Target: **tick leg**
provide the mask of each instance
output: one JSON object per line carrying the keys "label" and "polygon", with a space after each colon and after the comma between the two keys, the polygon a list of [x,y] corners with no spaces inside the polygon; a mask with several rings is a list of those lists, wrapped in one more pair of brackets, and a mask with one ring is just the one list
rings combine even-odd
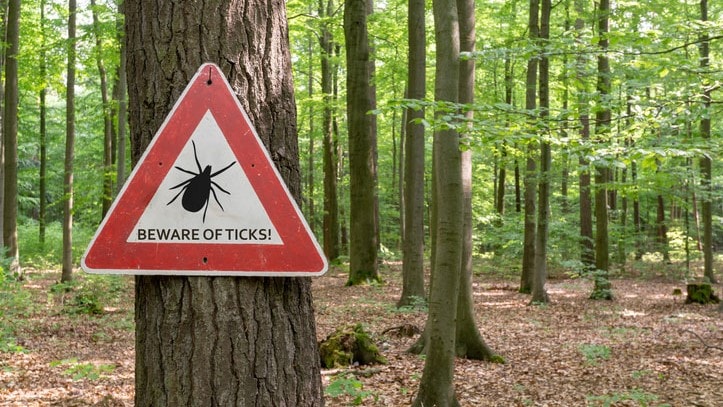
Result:
{"label": "tick leg", "polygon": [[202,222],[205,223],[205,219],[207,210],[209,204],[208,199],[205,204],[204,211],[203,215]]}
{"label": "tick leg", "polygon": [[175,166],[176,169],[188,174],[195,176],[200,175],[198,174],[193,172],[182,168],[178,166]]}
{"label": "tick leg", "polygon": [[[215,191],[214,188],[210,188],[211,193],[212,193],[215,200],[219,206],[222,210],[223,211],[225,210],[221,204],[218,199]],[[225,191],[223,192],[227,192],[227,193],[229,192]],[[208,206],[208,202],[207,200],[207,204]]]}
{"label": "tick leg", "polygon": [[182,182],[168,189],[171,190],[181,187],[190,183],[193,179],[193,178]]}
{"label": "tick leg", "polygon": [[[172,200],[167,203],[167,205],[169,205],[175,201],[186,189],[186,187],[184,187],[174,196]],[[172,187],[171,189],[173,189]]]}
{"label": "tick leg", "polygon": [[220,174],[228,169],[236,163],[235,161],[233,162],[232,162],[228,165],[222,169],[210,175],[211,179],[212,178]]}
{"label": "tick leg", "polygon": [[[213,181],[211,181],[211,184],[219,189],[223,192],[230,195],[230,192],[226,190],[219,185]],[[213,188],[210,189],[213,191]]]}
{"label": "tick leg", "polygon": [[192,140],[192,144],[193,148],[195,161],[197,165],[199,175],[202,171],[202,169],[200,163],[198,159],[196,150],[195,141]]}

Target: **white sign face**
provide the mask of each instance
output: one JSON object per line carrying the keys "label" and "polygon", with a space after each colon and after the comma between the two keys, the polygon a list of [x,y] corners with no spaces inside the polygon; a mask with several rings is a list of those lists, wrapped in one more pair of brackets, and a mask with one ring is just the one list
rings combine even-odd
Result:
{"label": "white sign face", "polygon": [[236,158],[211,112],[207,111],[159,187],[128,238],[128,242],[220,243],[233,244],[284,244]]}

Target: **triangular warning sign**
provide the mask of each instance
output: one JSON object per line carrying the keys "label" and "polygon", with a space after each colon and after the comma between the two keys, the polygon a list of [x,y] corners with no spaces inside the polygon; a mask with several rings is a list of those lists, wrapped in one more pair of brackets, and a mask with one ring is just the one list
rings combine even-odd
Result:
{"label": "triangular warning sign", "polygon": [[215,64],[204,64],[192,79],[149,145],[105,217],[81,261],[84,270],[91,273],[189,275],[218,275],[311,276],[324,274],[328,265],[319,245],[252,125],[220,69]]}

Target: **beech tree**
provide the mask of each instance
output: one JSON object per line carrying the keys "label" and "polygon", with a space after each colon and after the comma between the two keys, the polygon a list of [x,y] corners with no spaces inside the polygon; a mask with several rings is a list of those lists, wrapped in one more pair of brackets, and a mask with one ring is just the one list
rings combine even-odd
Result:
{"label": "beech tree", "polygon": [[[323,404],[318,351],[309,278],[263,278],[140,276],[136,278],[136,373],[135,406],[186,405],[223,406],[317,406]],[[132,160],[136,162],[198,67],[204,62],[216,62],[225,74],[293,196],[300,202],[300,176],[294,101],[285,4],[279,0],[215,1],[181,2],[172,7],[166,3],[127,0],[125,4],[128,53],[129,105]]]}
{"label": "beech tree", "polygon": [[347,0],[344,6],[344,28],[346,43],[347,81],[347,105],[349,152],[350,190],[350,272],[348,285],[355,285],[373,281],[379,281],[377,250],[379,244],[378,240],[376,174],[376,128],[374,115],[369,114],[374,108],[375,95],[372,80],[373,67],[367,25],[367,16],[370,10],[370,3],[366,0]]}
{"label": "beech tree", "polygon": [[75,101],[76,51],[75,47],[77,22],[76,13],[76,0],[69,0],[68,13],[68,46],[66,88],[66,130],[64,163],[63,232],[63,261],[61,281],[68,282],[72,280],[73,266],[72,236],[73,224],[73,176],[75,140]]}
{"label": "beech tree", "polygon": [[20,0],[10,0],[8,4],[7,33],[6,37],[8,45],[5,64],[5,80],[3,134],[4,170],[4,189],[3,228],[3,239],[6,251],[5,256],[11,259],[11,270],[16,273],[20,273],[17,226],[18,204],[17,176],[18,160],[18,100],[19,96],[18,79],[19,33],[20,13]]}

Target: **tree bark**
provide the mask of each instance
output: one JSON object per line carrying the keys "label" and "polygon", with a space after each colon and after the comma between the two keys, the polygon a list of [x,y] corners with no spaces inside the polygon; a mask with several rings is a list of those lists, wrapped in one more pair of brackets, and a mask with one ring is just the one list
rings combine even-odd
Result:
{"label": "tree bark", "polygon": [[[595,199],[595,219],[596,223],[595,238],[595,284],[590,298],[612,300],[613,298],[611,284],[608,276],[609,266],[608,210],[608,194],[607,185],[609,178],[609,168],[602,164],[596,164],[595,169],[595,182],[596,186]],[[599,47],[601,52],[597,59],[597,90],[599,98],[604,103],[611,90],[611,84],[609,60],[606,54],[609,42],[607,38],[610,7],[610,0],[601,0],[599,5],[598,22]],[[604,106],[595,113],[595,134],[598,142],[604,142],[610,134],[611,111],[608,106]]]}
{"label": "tree bark", "polygon": [[[317,406],[323,404],[310,281],[306,278],[241,278],[221,277],[139,276],[136,280],[136,406],[194,405],[213,406]],[[290,58],[284,4],[281,0],[207,1],[171,4],[135,0],[125,2],[128,49],[129,102],[132,159],[135,164],[199,65],[208,61],[217,63],[225,74],[291,193],[298,201],[300,196],[300,175]]]}
{"label": "tree bark", "polygon": [[[537,165],[534,158],[535,144],[533,140],[529,140],[527,145],[526,164],[524,176],[524,224],[522,272],[519,292],[524,293],[532,293],[532,281],[534,273],[535,261],[536,219],[535,204]],[[526,79],[525,108],[529,113],[536,109],[538,60],[538,55],[534,55],[528,61]],[[539,35],[539,0],[529,0],[529,19],[528,24],[529,38],[532,45],[537,47]]]}
{"label": "tree bark", "polygon": [[[432,286],[428,319],[426,330],[429,337],[427,355],[418,393],[412,406],[435,406],[442,407],[459,405],[454,394],[455,321],[461,266],[463,238],[462,228],[464,219],[462,178],[459,136],[454,129],[436,129],[434,136],[434,153],[435,193],[436,221],[432,226],[437,230],[436,238]],[[433,7],[437,55],[435,87],[435,101],[458,102],[460,37],[456,0],[434,0]]]}
{"label": "tree bark", "polygon": [[63,219],[63,263],[61,281],[68,282],[72,280],[73,265],[72,248],[73,204],[73,174],[75,135],[75,97],[76,51],[75,47],[76,39],[76,0],[69,0],[68,37],[68,57],[66,95],[66,133],[64,167],[64,196]]}
{"label": "tree bark", "polygon": [[366,0],[348,0],[344,7],[344,29],[346,40],[347,80],[347,103],[350,185],[350,275],[347,284],[351,286],[368,282],[379,281],[377,251],[378,247],[376,178],[376,127],[374,119],[369,113],[374,107],[374,97],[371,81],[373,69],[367,28],[367,17],[368,9]]}
{"label": "tree bark", "polygon": [[95,0],[90,0],[93,28],[93,32],[95,39],[95,44],[96,62],[100,79],[100,87],[102,103],[104,128],[103,168],[102,207],[101,219],[104,217],[110,207],[113,197],[113,146],[112,123],[107,72],[103,58],[103,51],[99,20]]}
{"label": "tree bark", "polygon": [[[712,201],[713,197],[712,168],[712,159],[710,155],[703,155],[700,160],[701,184],[702,189],[701,200],[701,213],[703,228],[703,238],[704,276],[712,283],[717,283],[717,279],[713,267],[713,242]],[[703,107],[706,112],[700,122],[700,130],[701,136],[707,144],[711,137],[711,126],[712,126],[710,109],[712,101],[710,84],[704,81],[704,88],[702,91]],[[710,64],[710,41],[708,33],[704,33],[701,37],[700,54],[700,65],[703,71],[706,71]],[[708,21],[708,4],[707,0],[700,0],[701,21]]]}
{"label": "tree bark", "polygon": [[[126,72],[127,60],[127,50],[123,22],[123,18],[118,18],[117,24],[118,38],[120,44],[119,51],[119,62],[117,84],[117,136],[116,183],[119,190],[125,182],[126,172],[126,157],[127,123],[128,119],[127,108],[127,76]],[[125,14],[123,0],[118,4],[119,10],[119,14]]]}
{"label": "tree bark", "polygon": [[[425,130],[423,125],[415,121],[424,118],[424,110],[408,108],[406,112],[406,124],[404,176],[404,210],[403,267],[402,274],[403,278],[402,293],[397,305],[401,306],[414,304],[415,301],[424,300],[426,296],[424,285],[424,176],[425,154]],[[425,98],[426,80],[425,69],[426,63],[425,0],[408,0],[408,38],[409,44],[407,98],[421,100]]]}
{"label": "tree bark", "polygon": [[[547,246],[550,202],[551,150],[548,133],[540,136],[540,165],[538,191],[537,213],[537,232],[535,236],[535,262],[532,283],[532,294],[531,303],[549,303],[549,298],[545,286],[547,275]],[[546,129],[550,106],[549,97],[549,59],[543,50],[539,63],[539,88],[540,120],[544,129]],[[549,39],[549,29],[551,9],[551,0],[541,0],[540,37],[545,48]]]}
{"label": "tree bark", "polygon": [[5,63],[5,82],[3,131],[4,163],[4,197],[3,220],[3,240],[6,251],[5,256],[11,260],[10,269],[13,273],[20,275],[17,227],[18,195],[17,173],[18,159],[18,106],[19,100],[18,77],[19,30],[20,14],[20,0],[10,0],[8,4],[7,27],[7,55]]}

